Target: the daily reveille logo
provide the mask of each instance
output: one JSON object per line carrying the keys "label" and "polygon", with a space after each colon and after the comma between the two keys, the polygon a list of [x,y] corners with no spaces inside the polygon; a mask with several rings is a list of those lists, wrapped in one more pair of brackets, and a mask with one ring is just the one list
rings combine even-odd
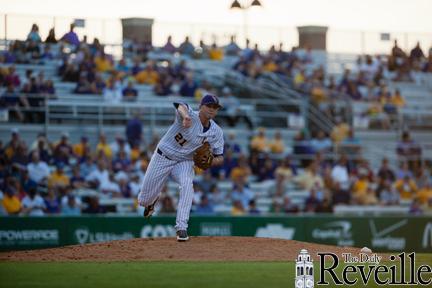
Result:
{"label": "the daily reveille logo", "polygon": [[[321,286],[336,285],[342,287],[356,285],[362,285],[375,284],[381,286],[401,286],[412,287],[415,285],[431,287],[432,281],[432,269],[430,265],[421,265],[416,268],[415,259],[415,252],[407,253],[403,252],[397,255],[390,255],[384,263],[382,256],[375,253],[366,253],[360,252],[359,254],[343,253],[341,259],[338,255],[331,253],[318,252],[317,255],[319,259],[319,269],[314,273],[313,263],[313,259],[305,249],[302,249],[296,260],[295,288],[311,288],[315,286]],[[317,282],[314,281],[314,275],[317,275]]]}

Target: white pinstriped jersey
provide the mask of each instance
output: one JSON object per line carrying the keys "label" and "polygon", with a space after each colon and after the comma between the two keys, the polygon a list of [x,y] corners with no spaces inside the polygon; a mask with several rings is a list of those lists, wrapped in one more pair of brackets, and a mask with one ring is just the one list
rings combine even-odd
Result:
{"label": "white pinstriped jersey", "polygon": [[192,122],[191,127],[185,129],[182,125],[182,119],[180,114],[176,109],[176,117],[174,122],[159,142],[158,147],[164,154],[166,156],[173,160],[177,161],[192,160],[193,156],[193,152],[205,142],[209,142],[214,155],[223,155],[224,144],[223,131],[213,120],[210,120],[210,126],[207,131],[204,132],[204,128],[199,118],[198,112],[192,110],[187,104],[179,103],[174,103],[174,107],[180,104],[186,105]]}

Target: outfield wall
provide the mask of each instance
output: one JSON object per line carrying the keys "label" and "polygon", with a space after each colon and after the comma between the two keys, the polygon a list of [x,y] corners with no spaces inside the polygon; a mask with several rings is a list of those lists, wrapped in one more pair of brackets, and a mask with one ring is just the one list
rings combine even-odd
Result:
{"label": "outfield wall", "polygon": [[[250,236],[280,238],[342,246],[369,247],[375,251],[399,251],[432,252],[432,217],[346,217],[313,215],[315,216],[261,217],[203,217],[193,216],[190,220],[189,234],[193,236]],[[139,217],[120,217],[100,216],[84,217],[0,217],[0,250],[11,250],[32,249],[98,242],[143,237],[170,237],[175,235],[174,224],[176,219],[172,216],[162,217],[153,217],[149,220]]]}

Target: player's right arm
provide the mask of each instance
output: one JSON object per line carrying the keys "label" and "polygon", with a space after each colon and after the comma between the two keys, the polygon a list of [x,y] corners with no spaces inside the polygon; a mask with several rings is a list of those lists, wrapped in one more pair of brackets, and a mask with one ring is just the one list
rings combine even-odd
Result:
{"label": "player's right arm", "polygon": [[188,128],[191,127],[192,122],[191,119],[189,112],[189,108],[185,105],[187,104],[179,103],[174,103],[175,106],[182,119],[182,125],[184,128]]}

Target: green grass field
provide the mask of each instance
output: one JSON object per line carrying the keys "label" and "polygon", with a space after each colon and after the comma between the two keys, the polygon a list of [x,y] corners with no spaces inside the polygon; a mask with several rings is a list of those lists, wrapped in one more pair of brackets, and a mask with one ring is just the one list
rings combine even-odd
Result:
{"label": "green grass field", "polygon": [[[294,287],[295,264],[291,262],[232,262],[228,263],[218,262],[124,262],[98,263],[78,263],[74,262],[46,263],[0,262],[0,287],[42,287],[47,288],[54,287],[58,288],[65,287],[141,287],[225,287],[229,288],[233,287]],[[432,255],[417,255],[417,264],[432,264]],[[316,271],[318,271],[318,263],[314,263]],[[340,287],[342,286],[330,285],[324,287]],[[373,284],[366,287],[378,287]],[[315,272],[316,281],[319,276]],[[349,287],[365,287],[361,285]]]}

